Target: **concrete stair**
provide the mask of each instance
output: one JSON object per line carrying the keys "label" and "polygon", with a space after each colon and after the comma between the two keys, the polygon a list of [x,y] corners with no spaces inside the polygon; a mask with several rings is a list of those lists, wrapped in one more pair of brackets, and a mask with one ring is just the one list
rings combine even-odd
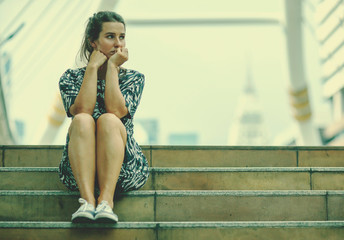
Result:
{"label": "concrete stair", "polygon": [[[336,168],[332,167],[326,168],[287,167],[267,168],[259,167],[231,168],[227,167],[219,168],[202,167],[168,168],[152,167],[150,170],[150,177],[145,186],[140,190],[240,190],[344,190],[344,168]],[[0,170],[0,190],[67,190],[57,177],[58,168],[48,167],[35,168],[23,167],[2,167]]]}
{"label": "concrete stair", "polygon": [[344,147],[235,147],[143,146],[143,150],[149,162],[151,175],[149,180],[143,189],[116,196],[115,211],[119,216],[120,222],[116,224],[71,224],[70,219],[71,215],[78,207],[78,193],[70,192],[59,182],[57,170],[62,151],[62,146],[0,146],[0,239],[173,239],[334,239],[344,239]]}

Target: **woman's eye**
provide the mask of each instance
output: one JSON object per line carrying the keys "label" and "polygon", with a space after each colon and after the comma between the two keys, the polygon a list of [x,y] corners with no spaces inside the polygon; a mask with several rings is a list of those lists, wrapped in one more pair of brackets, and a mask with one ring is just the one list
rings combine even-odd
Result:
{"label": "woman's eye", "polygon": [[[115,38],[114,35],[109,35],[105,37],[109,39],[114,39]],[[123,36],[118,37],[122,40],[126,37],[124,36]]]}

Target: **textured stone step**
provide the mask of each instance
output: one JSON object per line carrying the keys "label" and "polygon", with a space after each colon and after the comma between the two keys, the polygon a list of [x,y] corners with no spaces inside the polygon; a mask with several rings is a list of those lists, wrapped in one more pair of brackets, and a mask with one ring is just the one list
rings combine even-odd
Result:
{"label": "textured stone step", "polygon": [[319,240],[327,239],[336,240],[342,240],[344,235],[344,221],[321,221],[317,222],[311,221],[305,221],[289,222],[285,222],[148,222],[144,223],[134,222],[120,222],[116,224],[73,224],[69,222],[0,222],[0,235],[4,239],[10,240],[15,239],[27,240],[36,239],[44,239],[55,240],[66,239],[70,240],[89,239],[114,239],[167,240],[174,240],[178,239],[189,240],[197,239],[202,240],[216,239],[221,240],[238,239],[243,240],[266,240],[285,239],[302,240],[306,239]]}
{"label": "textured stone step", "polygon": [[152,166],[161,167],[175,167],[179,166],[198,167],[300,167],[344,167],[344,147],[301,147],[297,146],[289,147],[241,147],[239,146],[211,147],[165,146],[152,147],[151,154],[151,158]]}
{"label": "textured stone step", "polygon": [[[307,168],[303,167],[293,168],[262,168],[252,167],[248,168],[150,168],[151,176],[142,190],[344,190],[344,168]],[[0,169],[0,190],[67,190],[58,177],[58,168],[27,168],[5,167]]]}
{"label": "textured stone step", "polygon": [[[297,146],[289,147],[252,147],[230,146],[219,147],[215,146],[142,146],[143,151],[148,160],[151,167],[344,167],[344,147],[301,147]],[[0,146],[0,152],[1,162],[3,167],[54,167],[58,166],[62,153],[62,146]]]}
{"label": "textured stone step", "polygon": [[[344,157],[344,147],[241,147],[193,146],[142,146],[143,151],[149,161],[151,176],[143,190],[118,195],[115,201],[115,211],[119,216],[120,221],[117,225],[101,224],[70,224],[71,215],[79,206],[78,201],[79,193],[68,192],[59,181],[57,171],[62,152],[62,146],[0,146],[0,239],[153,239],[303,239],[344,239],[344,190]],[[39,191],[35,190],[17,191],[23,189],[50,189],[55,191]],[[220,189],[216,191],[185,190],[187,189]],[[176,189],[169,192],[163,189]]]}
{"label": "textured stone step", "polygon": [[[344,191],[163,191],[139,191],[122,194],[115,202],[115,212],[119,215],[120,221],[144,221],[148,222],[155,221],[311,221],[344,220]],[[0,191],[0,221],[69,221],[72,213],[78,208],[78,193],[69,193],[62,191]]]}

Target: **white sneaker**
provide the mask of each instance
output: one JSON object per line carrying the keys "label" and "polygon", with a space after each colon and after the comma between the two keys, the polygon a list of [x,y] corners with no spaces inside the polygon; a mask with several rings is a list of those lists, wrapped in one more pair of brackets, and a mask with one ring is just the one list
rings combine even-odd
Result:
{"label": "white sneaker", "polygon": [[92,221],[96,218],[94,218],[95,208],[93,205],[88,203],[85,199],[81,198],[79,198],[79,203],[82,204],[78,210],[73,214],[72,215],[72,222],[87,222]]}
{"label": "white sneaker", "polygon": [[112,209],[109,205],[107,201],[103,200],[97,207],[95,211],[95,220],[102,222],[109,222],[114,223],[118,222],[118,216],[114,213]]}

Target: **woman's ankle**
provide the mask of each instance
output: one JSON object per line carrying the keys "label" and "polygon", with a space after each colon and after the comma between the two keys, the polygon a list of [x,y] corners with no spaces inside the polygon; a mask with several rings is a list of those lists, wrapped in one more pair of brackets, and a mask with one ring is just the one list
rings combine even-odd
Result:
{"label": "woman's ankle", "polygon": [[92,204],[95,208],[96,204],[96,201],[94,197],[95,196],[82,196],[80,197],[84,199],[89,203],[87,204]]}
{"label": "woman's ankle", "polygon": [[110,207],[113,208],[114,205],[113,200],[112,198],[108,197],[99,196],[98,200],[97,201],[99,205],[102,201],[107,201]]}

